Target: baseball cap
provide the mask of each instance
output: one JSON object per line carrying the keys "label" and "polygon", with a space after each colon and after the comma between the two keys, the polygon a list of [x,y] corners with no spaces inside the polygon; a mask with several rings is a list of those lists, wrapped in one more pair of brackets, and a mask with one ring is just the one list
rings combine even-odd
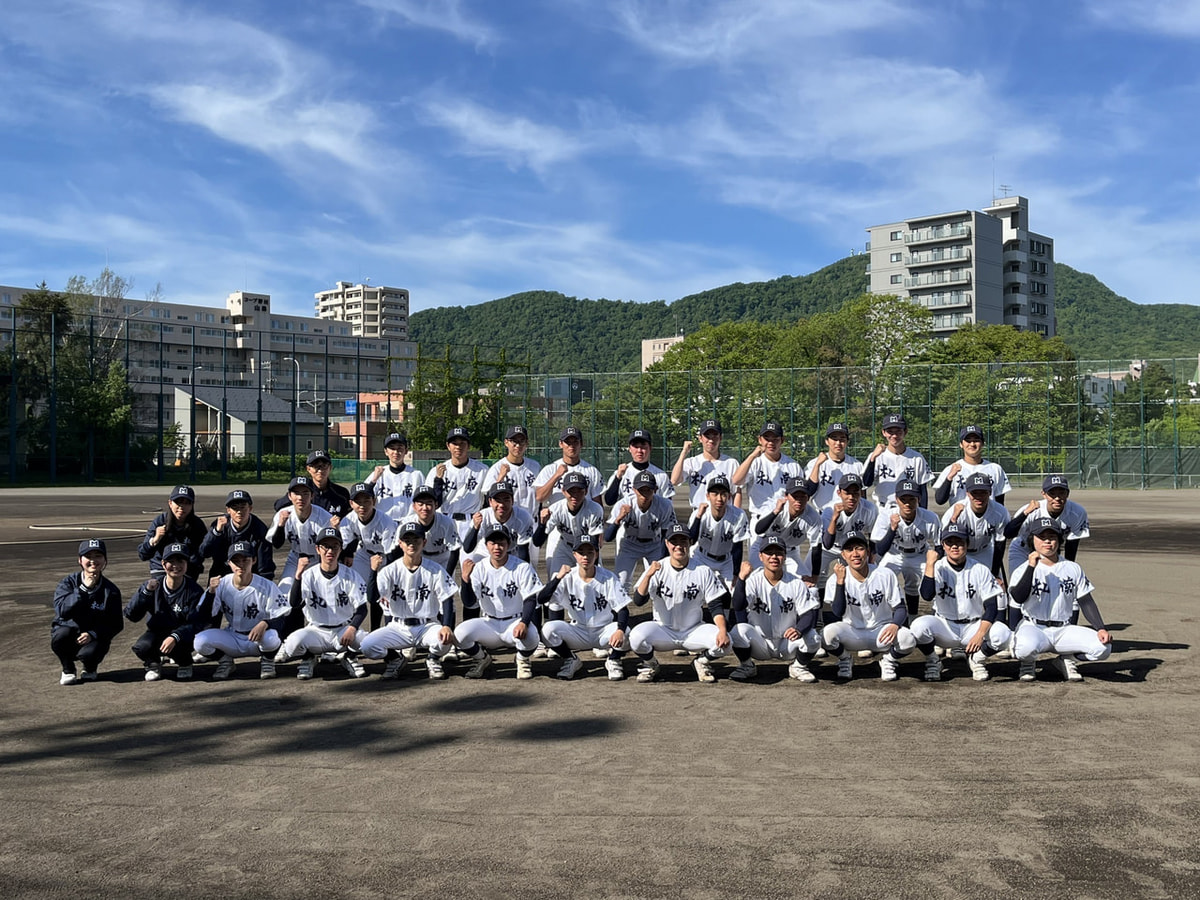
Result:
{"label": "baseball cap", "polygon": [[964,483],[964,489],[968,492],[979,490],[985,490],[990,492],[993,486],[992,480],[986,473],[976,472],[969,476]]}
{"label": "baseball cap", "polygon": [[235,541],[230,547],[227,554],[227,561],[239,555],[253,558],[255,555],[254,545],[251,541]]}
{"label": "baseball cap", "polygon": [[89,552],[97,551],[103,554],[107,559],[107,551],[105,542],[101,539],[92,538],[81,541],[78,548],[78,556],[83,557]]}
{"label": "baseball cap", "polygon": [[635,491],[640,490],[645,487],[652,487],[657,489],[657,481],[653,473],[646,471],[640,471],[634,478],[632,484]]}
{"label": "baseball cap", "polygon": [[1048,530],[1054,532],[1061,537],[1064,532],[1063,524],[1057,519],[1049,516],[1040,516],[1032,521],[1029,534],[1034,535],[1038,535]]}
{"label": "baseball cap", "polygon": [[573,471],[565,474],[560,482],[561,490],[566,491],[575,488],[582,488],[586,489],[588,486],[588,480],[582,473]]}
{"label": "baseball cap", "polygon": [[235,503],[244,502],[252,505],[252,499],[249,492],[241,489],[236,489],[228,493],[225,502],[225,506],[230,507]]}
{"label": "baseball cap", "polygon": [[567,426],[560,432],[559,441],[565,441],[570,438],[579,438],[582,442],[582,432],[577,426]]}
{"label": "baseball cap", "polygon": [[185,485],[178,485],[171,490],[170,501],[185,500],[195,503],[195,492],[192,487]]}
{"label": "baseball cap", "polygon": [[690,543],[691,539],[690,530],[685,526],[677,523],[670,528],[665,539],[668,543],[672,542],[681,537]]}
{"label": "baseball cap", "polygon": [[969,542],[970,534],[964,523],[956,520],[948,523],[941,530],[940,540],[944,542],[951,538],[957,538],[965,543]]}
{"label": "baseball cap", "polygon": [[359,482],[354,484],[350,491],[350,496],[352,499],[364,494],[374,496],[374,490],[371,486],[364,482]]}
{"label": "baseball cap", "polygon": [[302,489],[306,489],[312,491],[311,479],[306,476],[296,476],[290,481],[288,488],[289,493]]}
{"label": "baseball cap", "polygon": [[964,427],[960,431],[959,438],[960,442],[970,435],[977,435],[982,440],[984,437],[984,433],[981,427],[974,425],[969,425]]}
{"label": "baseball cap", "polygon": [[407,436],[401,432],[395,432],[388,434],[385,440],[385,448],[395,443],[399,443],[408,446],[408,441]]}
{"label": "baseball cap", "polygon": [[846,490],[852,487],[861,489],[863,485],[862,478],[858,473],[844,473],[838,483],[838,488],[842,490]]}
{"label": "baseball cap", "polygon": [[780,422],[776,421],[767,421],[759,432],[759,436],[763,436],[769,433],[773,433],[779,435],[781,438],[784,434],[784,430]]}
{"label": "baseball cap", "polygon": [[163,561],[179,557],[186,559],[190,559],[190,554],[186,544],[180,542],[176,542],[167,546],[163,552],[161,557]]}
{"label": "baseball cap", "polygon": [[731,487],[727,478],[722,475],[717,475],[709,480],[706,487],[706,492],[718,492],[723,491],[727,493],[731,492]]}
{"label": "baseball cap", "polygon": [[641,441],[652,444],[652,439],[649,432],[644,429],[637,429],[631,432],[628,443],[631,445],[636,442]]}
{"label": "baseball cap", "polygon": [[1045,477],[1042,484],[1042,491],[1047,492],[1053,488],[1063,488],[1069,490],[1068,482],[1066,476],[1057,474],[1053,474]]}
{"label": "baseball cap", "polygon": [[515,493],[515,486],[510,480],[504,479],[493,484],[489,489],[487,493],[487,498],[491,499],[501,494],[507,493],[512,497]]}
{"label": "baseball cap", "polygon": [[860,543],[869,547],[869,541],[866,534],[860,531],[851,531],[842,539],[841,546],[845,548],[855,543]]}
{"label": "baseball cap", "polygon": [[416,535],[423,538],[426,534],[426,528],[414,519],[400,524],[397,536],[399,540],[410,535]]}
{"label": "baseball cap", "polygon": [[883,431],[889,428],[903,428],[907,429],[907,422],[903,415],[896,413],[886,415],[881,426]]}
{"label": "baseball cap", "polygon": [[526,427],[523,425],[517,424],[508,427],[505,434],[505,439],[507,440],[516,437],[528,437],[528,433]]}
{"label": "baseball cap", "polygon": [[793,495],[797,493],[803,493],[807,496],[809,495],[808,482],[807,478],[800,476],[795,476],[787,480],[786,491],[787,495]]}
{"label": "baseball cap", "polygon": [[594,550],[598,550],[598,542],[596,537],[589,533],[585,533],[578,538],[574,545],[573,552],[577,552],[586,547],[590,547]]}
{"label": "baseball cap", "polygon": [[909,479],[905,479],[897,483],[894,494],[898,498],[904,496],[920,497],[920,491],[915,481]]}
{"label": "baseball cap", "polygon": [[704,434],[710,431],[715,431],[718,435],[723,434],[722,428],[718,420],[714,419],[705,419],[700,425],[698,431],[699,434]]}
{"label": "baseball cap", "polygon": [[777,536],[772,536],[765,539],[759,547],[760,552],[763,552],[771,548],[778,548],[786,552],[787,548],[783,540]]}
{"label": "baseball cap", "polygon": [[512,532],[505,526],[501,524],[493,524],[488,530],[485,536],[485,542],[495,542],[501,540],[511,544],[513,540]]}
{"label": "baseball cap", "polygon": [[470,437],[468,429],[462,426],[455,426],[448,431],[446,438],[446,444],[456,440],[464,440],[470,444]]}
{"label": "baseball cap", "polygon": [[306,462],[307,467],[322,461],[331,463],[331,458],[327,450],[313,450],[308,456]]}
{"label": "baseball cap", "polygon": [[825,433],[827,437],[840,433],[844,434],[849,438],[849,430],[847,424],[843,422],[833,422],[828,425]]}
{"label": "baseball cap", "polygon": [[422,485],[414,490],[412,498],[414,502],[423,498],[427,498],[436,502],[436,493],[432,487],[428,485]]}
{"label": "baseball cap", "polygon": [[340,546],[343,542],[342,537],[338,528],[329,526],[322,529],[319,534],[316,541],[317,544],[326,543],[326,542],[336,540]]}

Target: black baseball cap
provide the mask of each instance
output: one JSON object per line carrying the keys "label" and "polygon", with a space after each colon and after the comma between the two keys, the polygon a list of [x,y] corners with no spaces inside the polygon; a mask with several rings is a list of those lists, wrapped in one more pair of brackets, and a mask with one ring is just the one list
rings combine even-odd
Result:
{"label": "black baseball cap", "polygon": [[690,530],[685,526],[677,523],[670,528],[665,539],[668,544],[679,538],[687,540],[690,544],[691,540]]}
{"label": "black baseball cap", "polygon": [[528,437],[526,426],[519,424],[508,426],[505,435],[506,440],[516,437]]}
{"label": "black baseball cap", "polygon": [[288,493],[303,489],[312,491],[312,486],[311,479],[307,476],[296,476],[290,481],[288,488]]}
{"label": "black baseball cap", "polygon": [[421,498],[426,497],[436,502],[437,495],[433,488],[428,485],[422,485],[415,489],[412,498],[414,502]]}
{"label": "black baseball cap", "polygon": [[565,441],[570,438],[576,438],[582,440],[582,432],[577,426],[567,426],[560,432],[559,441]]}
{"label": "black baseball cap", "polygon": [[852,487],[862,490],[863,484],[862,477],[858,473],[850,472],[842,475],[838,483],[838,488],[842,490],[846,490]]}
{"label": "black baseball cap", "polygon": [[786,552],[787,546],[780,536],[772,536],[765,538],[758,550],[763,553],[770,548],[776,547]]}
{"label": "black baseball cap", "polygon": [[186,544],[180,542],[176,542],[167,546],[163,552],[161,559],[164,561],[174,558],[181,557],[186,560],[190,559],[190,553]]}
{"label": "black baseball cap", "polygon": [[597,538],[593,535],[589,533],[585,533],[578,538],[575,543],[573,548],[573,552],[578,552],[582,549],[589,548],[598,552],[599,546]]}
{"label": "black baseball cap", "polygon": [[256,554],[255,553],[254,545],[251,541],[235,541],[230,547],[227,554],[227,561],[231,561],[234,557],[239,555],[254,558]]}
{"label": "black baseball cap", "polygon": [[565,474],[561,480],[560,485],[563,492],[567,491],[574,488],[582,488],[586,489],[588,486],[588,479],[581,472],[573,471]]}
{"label": "black baseball cap", "polygon": [[340,546],[344,543],[339,528],[328,526],[321,530],[315,543],[320,544],[335,540]]}
{"label": "black baseball cap", "polygon": [[777,421],[767,421],[761,429],[760,428],[759,436],[763,436],[769,433],[773,433],[778,435],[782,438],[784,434],[784,431],[781,423]]}
{"label": "black baseball cap", "polygon": [[515,486],[510,480],[504,479],[493,484],[487,492],[487,498],[492,499],[502,494],[515,495]]}
{"label": "black baseball cap", "polygon": [[940,537],[941,542],[945,542],[952,538],[960,540],[965,543],[969,543],[970,534],[965,525],[960,521],[956,520],[950,522],[943,526]]}
{"label": "black baseball cap", "polygon": [[697,432],[702,435],[710,431],[714,431],[719,435],[723,434],[723,430],[718,419],[705,419],[700,425]]}
{"label": "black baseball cap", "polygon": [[455,426],[448,431],[446,438],[446,444],[456,440],[463,440],[470,444],[470,437],[468,429],[462,426]]}
{"label": "black baseball cap", "polygon": [[706,492],[731,492],[731,487],[727,478],[722,475],[718,475],[711,478],[708,482],[706,488]]}
{"label": "black baseball cap", "polygon": [[90,552],[97,551],[103,554],[107,559],[107,550],[105,542],[101,539],[93,539],[95,538],[81,541],[78,548],[78,556],[82,557]]}
{"label": "black baseball cap", "polygon": [[896,498],[904,496],[920,497],[920,489],[914,480],[906,479],[897,483],[894,493]]}
{"label": "black baseball cap", "polygon": [[843,549],[855,543],[860,543],[869,547],[869,540],[866,534],[860,531],[850,531],[843,539],[841,543]]}
{"label": "black baseball cap", "polygon": [[394,432],[389,434],[388,434],[385,440],[385,448],[395,443],[398,443],[407,446],[409,442],[406,435],[401,432]]}
{"label": "black baseball cap", "polygon": [[639,491],[643,488],[650,487],[657,489],[658,484],[654,474],[645,470],[637,473],[632,482],[633,487],[635,491]]}
{"label": "black baseball cap", "polygon": [[507,527],[501,524],[493,524],[488,530],[485,536],[485,542],[495,542],[502,540],[509,544],[513,544],[513,534]]}
{"label": "black baseball cap", "polygon": [[193,488],[187,485],[178,485],[172,489],[169,499],[170,501],[185,500],[195,503],[195,492]]}
{"label": "black baseball cap", "polygon": [[427,532],[425,526],[414,520],[403,522],[399,527],[397,536],[399,540],[410,535],[416,535],[424,538]]}
{"label": "black baseball cap", "polygon": [[828,437],[838,433],[845,434],[848,439],[849,435],[849,429],[846,423],[842,422],[833,422],[828,425],[825,432],[827,438]]}
{"label": "black baseball cap", "polygon": [[883,431],[891,428],[902,428],[907,429],[907,423],[905,418],[902,414],[896,413],[886,415],[881,426]]}
{"label": "black baseball cap", "polygon": [[231,507],[233,504],[243,502],[252,505],[252,499],[249,492],[241,489],[236,489],[228,493],[225,502],[225,507]]}
{"label": "black baseball cap", "polygon": [[786,494],[791,495],[802,493],[807,497],[809,494],[807,477],[799,476],[795,476],[787,480],[786,489]]}
{"label": "black baseball cap", "polygon": [[364,482],[359,482],[354,484],[350,491],[350,497],[353,499],[363,494],[374,496],[374,491],[371,485]]}
{"label": "black baseball cap", "polygon": [[982,428],[976,425],[968,425],[960,429],[959,438],[960,442],[970,435],[977,435],[983,441],[984,435]]}
{"label": "black baseball cap", "polygon": [[1042,484],[1042,492],[1048,492],[1053,488],[1063,488],[1069,490],[1068,480],[1065,475],[1053,474],[1045,477]]}
{"label": "black baseball cap", "polygon": [[652,439],[648,430],[642,429],[637,429],[631,432],[628,443],[631,445],[636,442],[643,441],[649,444],[652,444]]}
{"label": "black baseball cap", "polygon": [[331,458],[327,450],[314,450],[307,456],[306,466],[311,466],[321,461],[327,462],[331,463]]}
{"label": "black baseball cap", "polygon": [[1030,534],[1035,536],[1047,531],[1053,531],[1060,537],[1064,534],[1065,530],[1060,520],[1053,517],[1043,515],[1033,520],[1030,526]]}
{"label": "black baseball cap", "polygon": [[982,490],[990,492],[993,486],[992,480],[986,473],[976,472],[969,476],[964,483],[964,489],[968,492]]}

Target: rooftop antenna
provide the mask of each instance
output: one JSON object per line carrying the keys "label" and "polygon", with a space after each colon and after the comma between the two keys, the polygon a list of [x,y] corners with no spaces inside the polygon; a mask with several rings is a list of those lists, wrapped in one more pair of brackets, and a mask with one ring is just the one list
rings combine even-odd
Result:
{"label": "rooftop antenna", "polygon": [[1003,196],[1005,197],[1009,196],[1009,193],[1012,189],[1010,185],[1005,184],[1001,184],[1000,188],[1003,192]]}

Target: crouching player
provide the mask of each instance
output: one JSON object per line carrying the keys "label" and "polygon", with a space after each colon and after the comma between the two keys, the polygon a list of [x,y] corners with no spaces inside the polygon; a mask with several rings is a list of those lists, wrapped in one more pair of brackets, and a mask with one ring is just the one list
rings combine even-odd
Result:
{"label": "crouching player", "polygon": [[807,667],[821,645],[815,627],[820,604],[816,588],[786,566],[787,549],[782,538],[769,537],[764,540],[760,553],[762,567],[753,571],[744,582],[739,579],[734,588],[732,610],[736,622],[732,634],[733,650],[740,663],[729,676],[735,681],[748,681],[757,674],[756,660],[779,659],[790,661],[789,677],[810,684],[818,679]]}
{"label": "crouching player", "polygon": [[368,587],[371,600],[379,603],[388,622],[381,627],[373,630],[361,641],[361,653],[369,659],[388,659],[382,677],[395,679],[407,661],[399,652],[409,648],[423,647],[429,652],[426,662],[429,678],[439,680],[446,678],[441,659],[453,644],[455,619],[454,607],[455,585],[444,568],[422,557],[426,532],[420,523],[410,520],[400,526],[398,541],[403,557],[380,569]]}
{"label": "crouching player", "polygon": [[192,657],[194,636],[202,621],[199,611],[204,590],[186,574],[193,556],[188,545],[176,542],[166,547],[161,558],[163,577],[150,579],[140,587],[123,612],[126,618],[136,623],[146,616],[146,631],[133,645],[133,652],[144,662],[146,682],[161,679],[161,661],[164,656],[172,659],[177,665],[177,681],[191,680],[193,672]]}
{"label": "crouching player", "polygon": [[946,557],[940,560],[935,547],[927,551],[923,578],[920,587],[921,597],[933,605],[933,614],[920,616],[911,623],[910,628],[917,647],[927,658],[924,677],[926,681],[940,681],[943,661],[934,654],[935,645],[946,650],[964,650],[974,681],[986,681],[990,677],[983,660],[1006,646],[1011,636],[1009,629],[1000,619],[998,604],[1004,593],[999,582],[986,566],[968,557],[968,544],[971,534],[966,525],[951,520],[942,531],[941,542]]}
{"label": "crouching player", "polygon": [[51,647],[62,664],[61,685],[75,684],[81,679],[76,673],[76,660],[83,664],[82,681],[96,681],[98,665],[108,652],[113,638],[123,629],[120,589],[102,575],[108,561],[105,541],[98,539],[89,539],[80,543],[78,549],[80,572],[65,576],[56,587],[53,603],[55,614],[52,624]]}
{"label": "crouching player", "polygon": [[584,664],[576,654],[581,650],[606,650],[611,652],[605,664],[609,680],[618,681],[625,678],[621,658],[629,648],[626,638],[631,600],[618,574],[598,566],[598,539],[586,533],[577,540],[574,549],[576,567],[563,565],[542,591],[538,602],[548,605],[549,619],[542,627],[542,639],[565,660],[556,676],[567,681],[576,676]]}
{"label": "crouching player", "polygon": [[252,571],[258,556],[256,545],[249,541],[236,541],[230,546],[227,561],[232,571],[224,576],[212,579],[201,606],[201,614],[218,622],[223,617],[226,623],[224,628],[216,627],[204,629],[196,635],[194,645],[196,653],[208,658],[220,657],[213,675],[213,680],[226,680],[232,675],[238,657],[259,656],[261,680],[275,677],[274,655],[282,645],[279,633],[269,625],[271,619],[286,615],[289,609],[287,596],[273,583]]}
{"label": "crouching player", "polygon": [[883,653],[880,662],[881,680],[897,681],[899,659],[911,652],[915,645],[912,633],[905,626],[907,614],[899,577],[889,568],[869,564],[869,544],[865,533],[854,531],[842,538],[841,561],[835,562],[826,586],[826,598],[832,598],[832,614],[839,620],[826,625],[823,631],[824,644],[829,653],[838,657],[837,680],[846,682],[852,677],[853,651],[866,650]]}
{"label": "crouching player", "polygon": [[[1023,681],[1035,680],[1036,661],[1039,654],[1052,652],[1061,654],[1055,662],[1066,681],[1082,681],[1074,660],[1100,661],[1108,658],[1112,649],[1112,638],[1104,623],[1093,594],[1093,587],[1079,565],[1060,556],[1060,549],[1065,529],[1062,520],[1045,516],[1034,521],[1028,532],[1034,548],[1025,562],[1012,573],[1010,593],[1013,600],[1021,609],[1022,620],[1017,628],[1014,643],[1014,654],[1020,661],[1019,677]],[[1075,604],[1096,630],[1069,623]]]}
{"label": "crouching player", "polygon": [[[306,558],[298,560],[296,576],[290,587],[289,609],[302,611],[304,625],[288,635],[275,657],[276,664],[301,656],[296,678],[303,680],[311,679],[321,655],[328,652],[340,653],[343,666],[353,678],[362,678],[366,673],[357,656],[360,639],[358,631],[368,612],[365,586],[360,576],[350,567],[338,562],[344,545],[339,529],[329,525],[317,535],[316,546],[319,565],[310,567]],[[272,628],[281,628],[285,614],[272,621]]]}

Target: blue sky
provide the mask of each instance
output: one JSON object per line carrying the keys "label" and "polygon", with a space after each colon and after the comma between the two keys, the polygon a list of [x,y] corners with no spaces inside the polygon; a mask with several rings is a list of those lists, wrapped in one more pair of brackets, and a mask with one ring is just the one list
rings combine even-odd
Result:
{"label": "blue sky", "polygon": [[165,300],[220,305],[233,289],[268,292],[277,310],[311,315],[313,293],[348,279],[410,288],[413,309],[483,301],[523,290],[548,289],[582,297],[667,301],[717,285],[811,272],[863,247],[866,227],[913,215],[988,206],[995,183],[1030,198],[1032,227],[1055,238],[1057,257],[1139,302],[1200,302],[1200,101],[1200,0],[1056,0],[1052,3],[876,0],[744,0],[725,3],[676,0],[371,0],[179,3],[172,0],[7,0],[0,42],[0,284],[63,286],[70,275],[95,276],[105,264],[134,281],[135,298],[161,282]]}

